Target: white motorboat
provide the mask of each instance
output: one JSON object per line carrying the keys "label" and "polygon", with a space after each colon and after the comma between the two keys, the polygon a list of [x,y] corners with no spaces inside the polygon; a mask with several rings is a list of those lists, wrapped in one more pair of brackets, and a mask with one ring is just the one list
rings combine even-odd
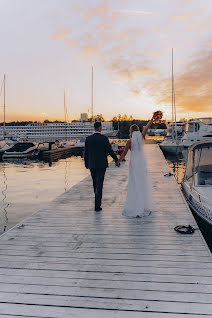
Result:
{"label": "white motorboat", "polygon": [[184,148],[182,144],[181,140],[177,140],[172,138],[169,139],[163,139],[165,140],[160,143],[160,148],[165,152],[171,154],[176,155],[181,154]]}
{"label": "white motorboat", "polygon": [[186,125],[184,134],[182,138],[182,143],[184,147],[189,147],[195,143],[197,142],[208,141],[212,140],[212,118],[196,118],[198,119],[193,119],[188,121]]}
{"label": "white motorboat", "polygon": [[27,142],[19,142],[4,152],[3,157],[3,159],[10,158],[19,158],[32,157],[34,152],[38,147],[38,145],[37,143]]}
{"label": "white motorboat", "polygon": [[189,148],[186,169],[182,184],[182,189],[187,200],[189,205],[198,216],[205,221],[211,225],[212,225],[212,140],[207,142],[200,142],[195,144]]}
{"label": "white motorboat", "polygon": [[83,148],[85,147],[85,142],[86,138],[84,137],[81,138],[81,139],[77,141],[74,145],[74,147]]}

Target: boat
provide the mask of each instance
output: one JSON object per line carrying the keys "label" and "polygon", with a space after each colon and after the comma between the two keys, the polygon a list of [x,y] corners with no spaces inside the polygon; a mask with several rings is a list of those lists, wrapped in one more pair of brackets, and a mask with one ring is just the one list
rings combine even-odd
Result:
{"label": "boat", "polygon": [[186,168],[184,176],[182,183],[182,189],[186,199],[189,205],[192,209],[202,220],[207,222],[208,224],[212,225],[212,141],[206,141],[197,143],[189,147]]}
{"label": "boat", "polygon": [[3,157],[3,159],[12,158],[24,158],[28,157],[28,158],[33,156],[34,152],[38,147],[38,145],[37,143],[27,142],[19,142],[4,152]]}
{"label": "boat", "polygon": [[165,138],[160,144],[160,148],[165,152],[169,154],[177,155],[183,152],[184,146],[182,144],[181,140],[176,140],[172,138],[168,139]]}
{"label": "boat", "polygon": [[212,118],[195,118],[197,119],[192,119],[187,122],[185,127],[185,131],[183,136],[182,139],[182,143],[185,148],[187,148],[197,142],[208,141],[212,140]]}
{"label": "boat", "polygon": [[21,139],[11,135],[10,136],[7,132],[6,127],[6,76],[4,73],[3,81],[2,85],[4,94],[3,95],[3,126],[0,127],[1,132],[0,143],[0,157],[1,159],[5,151],[9,149],[18,142],[18,139]]}
{"label": "boat", "polygon": [[[23,140],[23,134],[28,141],[44,142],[49,142],[57,140],[62,141],[67,141],[73,139],[78,139],[82,137],[86,137],[94,133],[93,122],[86,122],[76,121],[78,122],[48,123],[31,123],[25,126],[6,126],[8,134],[12,136],[16,136]],[[102,122],[102,134],[103,134],[109,137],[115,137],[118,131],[113,129],[113,122]],[[3,139],[3,128],[4,127],[0,126],[0,139]]]}
{"label": "boat", "polygon": [[111,146],[113,151],[116,153],[118,153],[119,147],[119,145],[117,143],[113,142],[111,142]]}
{"label": "boat", "polygon": [[76,141],[76,143],[74,143],[74,147],[80,148],[84,148],[85,146],[85,142],[86,138],[84,137],[80,138],[82,139]]}

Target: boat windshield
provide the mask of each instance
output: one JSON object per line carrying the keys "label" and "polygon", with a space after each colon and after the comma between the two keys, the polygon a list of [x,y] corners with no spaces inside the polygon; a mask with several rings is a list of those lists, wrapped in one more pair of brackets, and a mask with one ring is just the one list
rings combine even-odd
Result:
{"label": "boat windshield", "polygon": [[23,152],[30,148],[35,146],[34,144],[29,142],[30,143],[19,143],[15,144],[12,148],[8,149],[7,152]]}
{"label": "boat windshield", "polygon": [[212,118],[200,118],[199,120],[203,123],[207,125],[212,125]]}
{"label": "boat windshield", "polygon": [[195,184],[198,185],[212,185],[212,143],[211,143],[206,146],[201,144],[193,149],[193,150],[189,151],[186,170],[185,177],[188,181],[190,178],[195,177]]}
{"label": "boat windshield", "polygon": [[211,147],[205,148],[196,148],[194,151],[194,171],[196,175],[196,179],[195,181],[196,185],[204,185],[209,186],[207,185],[212,185],[212,145]]}
{"label": "boat windshield", "polygon": [[194,132],[197,132],[198,131],[200,127],[199,123],[187,123],[186,125],[186,129],[184,129],[188,132],[192,132],[190,133]]}

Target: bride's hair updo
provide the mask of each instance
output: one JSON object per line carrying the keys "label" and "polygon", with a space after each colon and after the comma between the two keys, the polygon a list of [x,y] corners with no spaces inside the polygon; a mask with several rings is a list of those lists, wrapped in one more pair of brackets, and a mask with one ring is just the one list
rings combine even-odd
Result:
{"label": "bride's hair updo", "polygon": [[132,135],[134,131],[140,131],[139,127],[137,126],[139,125],[134,124],[130,126],[130,138],[132,138]]}

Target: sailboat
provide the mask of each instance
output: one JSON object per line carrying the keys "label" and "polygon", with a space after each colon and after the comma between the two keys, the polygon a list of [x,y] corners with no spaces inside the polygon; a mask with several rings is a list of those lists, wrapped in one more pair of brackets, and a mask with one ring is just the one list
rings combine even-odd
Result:
{"label": "sailboat", "polygon": [[175,98],[174,79],[173,60],[173,47],[172,49],[172,133],[171,138],[167,139],[166,139],[160,144],[160,148],[165,152],[167,153],[176,155],[177,154],[182,153],[182,152],[184,148],[182,143],[181,140],[178,139],[177,124],[176,119],[176,111]]}
{"label": "sailboat", "polygon": [[4,93],[4,98],[3,96],[4,101],[3,104],[4,102],[3,109],[4,107],[3,130],[3,138],[4,139],[0,140],[0,158],[2,158],[2,156],[6,150],[10,149],[12,147],[18,142],[17,138],[11,137],[13,136],[8,137],[6,133],[6,74],[4,74],[4,76],[2,86]]}
{"label": "sailboat", "polygon": [[6,123],[6,119],[5,121],[6,115],[6,75],[4,74],[2,86],[3,90],[3,110],[4,108],[3,115],[3,140],[0,140],[0,158],[1,158],[4,152],[13,146],[16,142],[14,140],[10,139],[7,138],[6,133],[6,127],[5,129]]}

